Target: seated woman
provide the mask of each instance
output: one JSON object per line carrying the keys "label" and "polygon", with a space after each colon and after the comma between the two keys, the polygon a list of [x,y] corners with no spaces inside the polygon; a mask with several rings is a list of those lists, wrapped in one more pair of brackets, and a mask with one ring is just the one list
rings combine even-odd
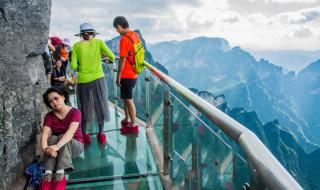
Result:
{"label": "seated woman", "polygon": [[61,190],[66,188],[66,179],[63,173],[73,171],[72,158],[79,156],[84,148],[82,131],[80,126],[81,120],[81,112],[77,109],[66,105],[68,98],[68,93],[63,88],[51,87],[43,94],[44,103],[53,110],[45,115],[43,131],[41,138],[41,146],[45,154],[44,157],[43,163],[45,170],[45,174],[44,174],[40,184],[40,190]]}
{"label": "seated woman", "polygon": [[61,60],[57,60],[55,63],[55,66],[52,72],[51,77],[51,86],[58,86],[56,87],[63,86],[67,87],[69,86],[73,86],[75,85],[74,81],[71,81],[66,78],[66,72],[64,68],[63,66],[62,68],[62,64]]}

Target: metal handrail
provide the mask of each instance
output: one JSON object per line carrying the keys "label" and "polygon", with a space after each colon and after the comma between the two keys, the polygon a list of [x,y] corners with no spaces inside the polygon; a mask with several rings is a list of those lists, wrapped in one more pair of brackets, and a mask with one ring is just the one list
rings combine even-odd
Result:
{"label": "metal handrail", "polygon": [[145,66],[156,76],[183,97],[200,112],[203,114],[237,143],[241,147],[248,159],[249,163],[262,181],[269,189],[282,190],[297,190],[304,189],[299,184],[289,173],[273,155],[269,150],[260,140],[255,134],[245,127],[200,97],[195,94],[191,91],[153,66],[145,61]]}

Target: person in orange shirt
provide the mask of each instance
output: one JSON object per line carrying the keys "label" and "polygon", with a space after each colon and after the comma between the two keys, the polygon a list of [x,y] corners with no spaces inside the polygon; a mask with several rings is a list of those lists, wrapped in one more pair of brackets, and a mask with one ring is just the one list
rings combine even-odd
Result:
{"label": "person in orange shirt", "polygon": [[53,57],[55,61],[60,60],[62,61],[62,67],[65,71],[66,69],[68,64],[69,58],[70,57],[69,54],[68,48],[70,48],[71,44],[70,39],[66,38],[62,41],[61,40],[61,44],[56,45],[55,48],[53,55]]}
{"label": "person in orange shirt", "polygon": [[123,134],[130,133],[139,133],[138,125],[136,123],[136,110],[132,95],[133,95],[133,89],[135,85],[138,75],[134,70],[132,65],[136,64],[135,63],[134,54],[133,42],[139,42],[140,40],[139,35],[135,32],[130,30],[128,21],[122,16],[118,16],[113,20],[113,25],[116,30],[121,36],[119,47],[119,54],[120,58],[118,67],[117,84],[120,89],[120,94],[121,98],[124,102],[124,106],[125,118],[121,122],[122,127],[120,130]]}
{"label": "person in orange shirt", "polygon": [[69,48],[71,45],[70,39],[66,38],[62,41],[62,43],[60,51],[60,56],[62,61],[63,67],[66,70],[68,64],[69,58],[69,52],[67,48]]}

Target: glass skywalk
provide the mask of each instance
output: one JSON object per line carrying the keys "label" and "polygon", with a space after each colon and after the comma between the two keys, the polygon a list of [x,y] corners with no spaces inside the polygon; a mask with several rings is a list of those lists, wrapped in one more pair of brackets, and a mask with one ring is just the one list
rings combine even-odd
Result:
{"label": "glass skywalk", "polygon": [[[86,146],[84,152],[77,158],[72,161],[76,170],[67,176],[68,182],[67,189],[141,189],[163,189],[155,161],[146,136],[146,131],[144,127],[145,123],[139,123],[140,127],[140,131],[138,135],[122,135],[118,129],[121,127],[120,121],[124,117],[122,113],[115,111],[114,106],[110,105],[111,118],[109,122],[105,123],[105,133],[107,137],[107,142],[105,145],[101,145],[97,142],[96,133],[98,129],[97,124],[93,123],[88,127],[88,131],[91,135],[92,143]],[[71,99],[72,104],[75,104],[75,100],[73,96]]]}
{"label": "glass skywalk", "polygon": [[[140,120],[140,132],[138,136],[122,136],[119,131],[121,119],[124,117],[121,111],[122,103],[118,101],[119,92],[115,82],[116,72],[115,67],[110,65],[104,68],[108,85],[109,102],[115,103],[110,105],[111,119],[105,126],[105,131],[107,138],[107,143],[104,147],[97,143],[96,136],[97,124],[91,123],[88,131],[93,141],[77,159],[73,160],[76,170],[68,176],[68,184],[67,189],[79,189],[83,190],[96,189],[141,189],[145,190],[152,189],[224,189],[231,190],[252,188],[253,189],[302,189],[301,187],[254,134],[243,126],[178,83],[146,62],[146,69],[139,75],[134,92],[137,115]],[[156,165],[154,155],[156,155],[158,165]],[[71,102],[76,103],[73,96]]]}

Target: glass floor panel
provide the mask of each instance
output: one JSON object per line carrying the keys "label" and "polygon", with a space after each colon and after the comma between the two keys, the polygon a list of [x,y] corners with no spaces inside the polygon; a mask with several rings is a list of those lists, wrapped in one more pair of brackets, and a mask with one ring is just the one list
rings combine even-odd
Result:
{"label": "glass floor panel", "polygon": [[[120,121],[125,117],[120,113],[115,111],[114,107],[111,105],[109,105],[110,115],[110,119],[109,121],[104,123],[104,131],[109,131],[116,130],[121,128],[121,126]],[[87,132],[91,134],[94,134],[98,132],[98,126],[97,122],[91,122],[87,127]]]}
{"label": "glass floor panel", "polygon": [[148,176],[146,177],[135,178],[129,179],[118,179],[111,181],[95,182],[91,182],[79,184],[74,184],[68,185],[66,189],[69,190],[99,190],[123,190],[127,189],[134,190],[162,190],[163,188],[161,182],[161,180],[159,176]]}
{"label": "glass floor panel", "polygon": [[[120,129],[121,127],[119,120],[121,121],[124,117],[122,113],[116,112],[114,106],[109,102],[110,120],[111,121],[105,122],[104,127],[104,131],[108,131]],[[92,121],[94,122],[90,122],[87,127],[87,132],[91,134],[97,133],[98,131],[98,126],[97,122],[96,122]],[[70,104],[74,107],[77,107],[77,104],[74,92],[70,94],[69,99]]]}
{"label": "glass floor panel", "polygon": [[[110,104],[109,108],[110,112],[110,121],[105,123],[104,130],[107,137],[107,141],[106,145],[100,145],[97,140],[96,135],[99,126],[94,122],[90,123],[87,130],[91,135],[92,142],[90,145],[86,145],[82,154],[78,157],[73,159],[74,171],[67,176],[68,184],[66,189],[81,189],[83,190],[90,189],[163,189],[154,158],[146,135],[146,131],[143,125],[139,124],[139,135],[122,135],[118,129],[121,127],[120,121],[125,116],[120,112],[116,112],[114,106]],[[75,96],[70,96],[71,105],[76,107]]]}
{"label": "glass floor panel", "polygon": [[106,145],[101,145],[97,142],[96,135],[91,135],[92,143],[86,146],[84,152],[78,157],[73,160],[73,162],[75,169],[68,177],[68,181],[88,180],[88,179],[105,177],[120,176],[124,176],[134,174],[144,174],[151,173],[153,174],[158,173],[154,159],[146,137],[145,131],[144,127],[140,127],[140,132],[138,136],[132,135],[121,135],[119,131],[106,131],[107,141]]}

